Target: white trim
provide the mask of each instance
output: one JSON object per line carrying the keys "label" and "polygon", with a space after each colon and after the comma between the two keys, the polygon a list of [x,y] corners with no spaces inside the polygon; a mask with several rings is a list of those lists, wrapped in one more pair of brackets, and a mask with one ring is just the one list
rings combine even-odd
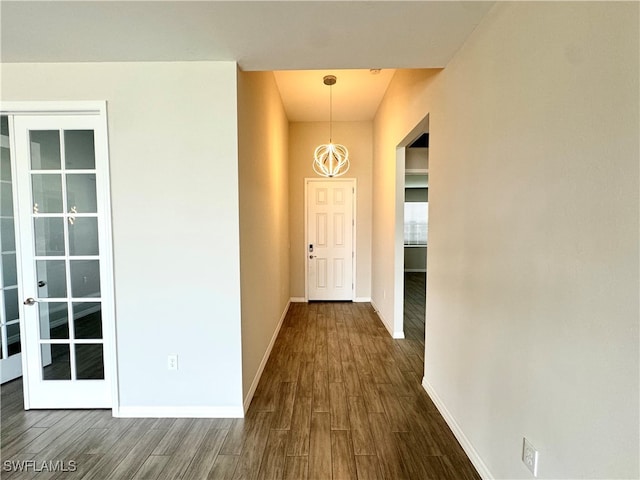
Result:
{"label": "white trim", "polygon": [[244,418],[244,413],[242,407],[238,406],[232,407],[188,406],[120,406],[116,415],[116,409],[113,410],[113,416],[120,418]]}
{"label": "white trim", "polygon": [[355,298],[353,301],[353,302],[358,303],[366,303],[371,302],[371,297],[355,297]]}
{"label": "white trim", "polygon": [[[425,169],[405,169],[405,175],[424,175],[429,173],[429,169]],[[424,187],[415,187],[418,188],[426,188]]]}
{"label": "white trim", "polygon": [[406,269],[405,267],[404,272],[413,273],[425,273],[428,271],[425,269]]}
{"label": "white trim", "polygon": [[460,444],[481,477],[485,480],[492,480],[495,478],[491,473],[479,454],[475,449],[453,416],[448,410],[442,400],[428,381],[423,376],[422,386],[434,403],[436,407],[445,420],[447,424]]}
{"label": "white trim", "polygon": [[395,209],[394,242],[394,260],[393,264],[394,274],[393,300],[391,324],[394,331],[393,338],[404,338],[404,241],[405,168],[406,160],[406,147],[396,147],[396,154],[395,168],[396,176]]}
{"label": "white trim", "polygon": [[7,115],[54,115],[58,114],[65,115],[101,115],[106,112],[106,101],[9,101],[4,102],[0,102],[0,113]]}
{"label": "white trim", "polygon": [[393,329],[387,321],[382,314],[380,310],[372,299],[370,302],[373,307],[375,312],[381,320],[383,324],[388,331],[392,338],[397,339],[404,339],[405,337],[403,331],[393,331]]}
{"label": "white trim", "polygon": [[113,241],[111,195],[111,181],[110,176],[111,166],[109,146],[109,134],[107,112],[107,101],[101,102],[100,117],[104,142],[103,147],[106,157],[106,168],[102,174],[107,188],[104,192],[104,214],[106,219],[103,223],[103,234],[108,240],[106,247],[101,251],[105,262],[104,269],[110,268],[106,276],[108,280],[106,285],[109,302],[102,302],[103,312],[106,303],[106,314],[110,320],[106,325],[103,321],[103,335],[106,346],[108,342],[112,348],[105,348],[104,364],[110,364],[111,378],[112,412],[119,411],[120,400],[119,395],[117,341],[116,312],[115,303],[115,275],[113,255]]}
{"label": "white trim", "polygon": [[307,303],[307,300],[304,298],[306,297],[291,297],[290,300],[291,303]]}
{"label": "white trim", "polygon": [[249,390],[245,398],[243,406],[245,414],[247,412],[252,400],[257,387],[272,350],[290,306],[291,300],[287,302],[287,303],[272,337],[263,357]]}

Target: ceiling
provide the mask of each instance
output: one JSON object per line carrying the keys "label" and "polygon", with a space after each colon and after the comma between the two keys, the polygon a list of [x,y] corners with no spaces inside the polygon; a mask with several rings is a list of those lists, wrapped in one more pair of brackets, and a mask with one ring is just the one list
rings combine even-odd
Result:
{"label": "ceiling", "polygon": [[[384,69],[375,74],[369,70],[329,70],[279,71],[274,72],[275,77],[289,121],[305,122],[316,121],[328,121],[330,112],[330,88],[332,98],[332,116],[334,121],[364,121],[372,119],[394,73],[396,69]],[[329,74],[336,75],[337,83],[331,87],[326,86],[323,82],[323,77]]]}
{"label": "ceiling", "polygon": [[[327,120],[328,116],[328,88],[322,84],[322,75],[329,73],[338,75],[338,83],[333,87],[335,120],[372,118],[395,68],[443,68],[495,2],[421,1],[162,1],[1,1],[0,5],[0,55],[3,62],[97,62],[120,61],[235,61],[245,71],[278,70],[276,77],[289,119],[295,121]],[[380,75],[370,75],[370,68],[382,68]],[[285,70],[320,70],[316,72],[301,71],[294,73]]]}

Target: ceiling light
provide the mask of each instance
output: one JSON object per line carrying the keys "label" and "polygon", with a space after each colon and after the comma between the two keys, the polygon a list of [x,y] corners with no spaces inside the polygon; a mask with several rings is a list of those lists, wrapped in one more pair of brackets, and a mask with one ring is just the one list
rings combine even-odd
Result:
{"label": "ceiling light", "polygon": [[314,152],[313,168],[316,174],[326,177],[338,177],[343,175],[348,171],[350,164],[348,150],[344,145],[336,144],[332,143],[332,87],[337,81],[336,77],[332,75],[328,75],[323,78],[323,83],[329,87],[330,92],[329,139],[329,143],[318,146]]}

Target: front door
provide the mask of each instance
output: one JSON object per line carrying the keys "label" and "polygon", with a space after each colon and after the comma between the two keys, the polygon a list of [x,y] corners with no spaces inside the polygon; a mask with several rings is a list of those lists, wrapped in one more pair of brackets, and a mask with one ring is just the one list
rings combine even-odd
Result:
{"label": "front door", "polygon": [[324,180],[306,179],[307,229],[306,253],[307,271],[307,293],[309,301],[353,300],[354,294],[353,268],[354,260],[354,231],[355,179],[338,179]]}
{"label": "front door", "polygon": [[100,115],[16,115],[14,119],[16,181],[17,191],[21,266],[22,304],[26,362],[25,383],[25,408],[99,408],[112,406],[110,357],[114,342],[110,334],[113,318],[110,256],[107,140],[103,120]]}

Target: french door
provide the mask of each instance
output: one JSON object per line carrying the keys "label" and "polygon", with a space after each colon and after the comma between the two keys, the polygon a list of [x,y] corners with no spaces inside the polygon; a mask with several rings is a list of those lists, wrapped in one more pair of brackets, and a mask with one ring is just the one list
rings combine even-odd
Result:
{"label": "french door", "polygon": [[307,296],[309,301],[320,300],[326,301],[339,300],[354,300],[354,253],[355,226],[354,217],[355,195],[355,179],[334,179],[328,180],[306,179],[306,214]]}
{"label": "french door", "polygon": [[16,115],[13,120],[18,229],[22,294],[21,302],[24,337],[23,354],[25,358],[25,408],[100,408],[112,406],[112,400],[113,306],[110,245],[107,141],[103,116],[90,114],[58,115]]}
{"label": "french door", "polygon": [[17,270],[13,181],[11,162],[11,152],[8,115],[1,115],[0,120],[0,383],[4,383],[22,376],[22,360],[21,349],[19,296]]}

